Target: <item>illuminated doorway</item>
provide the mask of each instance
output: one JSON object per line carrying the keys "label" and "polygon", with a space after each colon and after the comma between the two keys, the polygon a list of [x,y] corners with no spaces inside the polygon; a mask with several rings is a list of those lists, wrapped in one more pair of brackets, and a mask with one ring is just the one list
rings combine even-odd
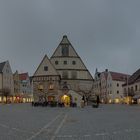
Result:
{"label": "illuminated doorway", "polygon": [[69,107],[70,105],[71,100],[70,96],[67,95],[63,95],[61,98],[61,102],[65,104],[64,105],[65,107]]}

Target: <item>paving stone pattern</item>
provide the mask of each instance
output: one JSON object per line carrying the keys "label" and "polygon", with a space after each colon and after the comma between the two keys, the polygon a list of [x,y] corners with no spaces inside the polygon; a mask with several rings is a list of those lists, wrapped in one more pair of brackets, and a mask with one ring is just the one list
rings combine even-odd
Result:
{"label": "paving stone pattern", "polygon": [[29,104],[16,104],[4,105],[0,104],[0,140],[140,140],[140,106],[118,105],[102,105],[98,108],[93,108],[89,106],[84,108],[63,108],[55,107],[57,108],[45,107],[33,107]]}

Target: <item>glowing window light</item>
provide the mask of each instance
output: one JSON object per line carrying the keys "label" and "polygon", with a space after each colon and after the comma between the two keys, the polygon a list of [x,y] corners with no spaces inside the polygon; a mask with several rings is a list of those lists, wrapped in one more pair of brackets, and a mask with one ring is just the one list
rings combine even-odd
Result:
{"label": "glowing window light", "polygon": [[115,103],[119,103],[120,101],[117,97],[115,100]]}

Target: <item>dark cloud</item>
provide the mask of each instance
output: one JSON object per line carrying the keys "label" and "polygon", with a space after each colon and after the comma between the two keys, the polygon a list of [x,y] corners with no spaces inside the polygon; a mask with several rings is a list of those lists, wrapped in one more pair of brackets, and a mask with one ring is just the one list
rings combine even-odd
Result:
{"label": "dark cloud", "polygon": [[54,50],[58,45],[63,35],[66,34],[68,35],[69,39],[91,72],[94,73],[97,66],[101,71],[107,68],[113,71],[117,71],[121,72],[132,73],[140,67],[139,59],[140,59],[139,53],[140,49],[139,45],[140,43],[139,39],[140,37],[140,16],[139,18],[140,8],[139,10],[140,1],[138,0],[95,0],[57,0],[59,1],[51,0],[1,0],[0,3],[0,57],[1,61],[9,59],[11,63],[13,71],[17,69],[21,71],[27,71],[31,74],[33,73],[40,62],[42,58],[46,52],[50,57]]}

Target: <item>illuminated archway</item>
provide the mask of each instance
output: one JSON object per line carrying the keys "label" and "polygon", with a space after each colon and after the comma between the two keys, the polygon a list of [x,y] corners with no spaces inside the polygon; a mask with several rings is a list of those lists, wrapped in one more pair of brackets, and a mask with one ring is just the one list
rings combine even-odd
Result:
{"label": "illuminated archway", "polygon": [[65,104],[64,105],[65,107],[70,106],[71,99],[70,96],[66,95],[63,95],[61,98],[61,102]]}

